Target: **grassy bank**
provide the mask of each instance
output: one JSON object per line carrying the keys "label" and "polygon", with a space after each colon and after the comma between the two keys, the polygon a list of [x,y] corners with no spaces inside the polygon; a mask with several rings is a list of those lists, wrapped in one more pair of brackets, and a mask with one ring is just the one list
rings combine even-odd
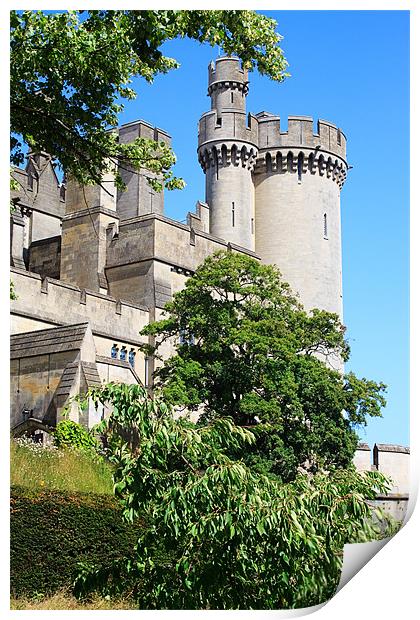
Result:
{"label": "grassy bank", "polygon": [[92,597],[90,601],[79,601],[67,591],[63,590],[51,596],[47,597],[42,596],[30,598],[12,598],[10,602],[10,608],[13,610],[123,610],[136,609],[135,603],[129,599],[109,600],[97,596]]}
{"label": "grassy bank", "polygon": [[91,456],[71,449],[58,449],[54,447],[44,448],[39,445],[12,440],[10,450],[11,472],[11,486],[25,487],[32,490],[39,489],[50,489],[82,493],[113,494],[112,472],[111,468],[107,463],[94,461]]}

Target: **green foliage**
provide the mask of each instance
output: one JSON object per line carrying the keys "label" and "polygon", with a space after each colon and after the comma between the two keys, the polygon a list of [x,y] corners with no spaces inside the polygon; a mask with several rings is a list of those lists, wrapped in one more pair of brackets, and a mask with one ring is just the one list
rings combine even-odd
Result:
{"label": "green foliage", "polygon": [[99,562],[108,565],[129,553],[137,538],[140,526],[137,522],[129,526],[121,521],[121,513],[114,498],[109,495],[86,494],[75,492],[70,493],[50,490],[43,491],[39,489],[32,491],[27,488],[12,486],[11,493],[10,549],[11,571],[11,591],[14,596],[32,596],[52,593],[64,588],[70,589],[76,574],[78,562],[88,561]]}
{"label": "green foliage", "polygon": [[[118,162],[136,169],[146,168],[159,176],[150,175],[150,181],[155,190],[182,188],[185,182],[174,177],[170,167],[176,162],[172,150],[163,143],[140,138],[130,145],[119,144],[115,133],[109,129],[118,124],[118,115],[124,107],[116,100],[133,99],[137,96],[130,87],[131,80],[139,75],[151,83],[155,76],[178,67],[177,60],[164,56],[159,49],[165,41],[186,37],[205,43],[222,46],[227,54],[237,54],[247,67],[257,69],[274,80],[281,81],[286,77],[286,62],[279,44],[281,37],[275,32],[276,22],[253,11],[157,11],[91,10],[46,14],[41,11],[11,11],[11,132],[12,162],[17,165],[23,162],[22,142],[26,142],[32,149],[43,149],[58,159],[64,169],[82,184],[100,183],[103,174]],[[121,178],[117,177],[118,187],[124,187]]]}
{"label": "green foliage", "polygon": [[59,422],[53,432],[54,440],[57,446],[62,447],[73,447],[79,450],[86,451],[93,451],[99,447],[98,441],[96,439],[85,427],[71,420],[67,419]]}
{"label": "green foliage", "polygon": [[112,470],[109,464],[104,461],[99,461],[90,453],[68,448],[58,448],[54,446],[44,447],[29,440],[20,439],[11,441],[10,448],[11,476],[11,484],[27,488],[35,491],[39,489],[53,489],[71,492],[77,492],[107,494],[112,494]]}
{"label": "green foliage", "polygon": [[[357,443],[357,426],[366,424],[367,416],[379,416],[385,401],[383,396],[384,384],[357,378],[352,372],[343,376],[324,362],[329,359],[346,361],[349,355],[349,347],[344,338],[344,328],[335,314],[315,309],[309,314],[301,307],[275,266],[263,265],[251,257],[230,252],[220,252],[206,259],[186,285],[166,306],[166,318],[145,327],[141,333],[155,336],[156,347],[143,346],[146,351],[159,357],[160,346],[168,340],[177,340],[176,354],[162,364],[155,374],[157,383],[169,403],[186,406],[191,410],[205,409],[200,418],[205,421],[220,416],[229,416],[238,424],[251,427],[257,440],[247,453],[248,462],[262,472],[275,474],[285,481],[293,479],[299,466],[314,472],[350,465]],[[178,343],[181,331],[185,336],[183,342]]]}
{"label": "green foliage", "polygon": [[[303,607],[318,604],[333,595],[340,576],[343,546],[357,535],[359,540],[366,540],[377,535],[367,499],[373,499],[377,492],[385,492],[389,487],[385,478],[377,472],[338,471],[334,474],[300,475],[291,484],[282,484],[252,470],[242,460],[229,458],[232,452],[245,453],[255,441],[252,431],[235,425],[230,418],[216,418],[206,425],[196,426],[182,418],[176,419],[151,401],[140,386],[111,385],[90,390],[88,395],[95,402],[108,403],[112,411],[106,426],[111,435],[137,427],[135,449],[130,449],[127,443],[120,443],[116,452],[115,492],[122,502],[124,518],[131,523],[141,514],[149,526],[141,531],[136,547],[127,559],[110,566],[83,566],[76,583],[76,591],[80,597],[95,589],[104,594],[117,592],[122,581],[133,583],[140,608],[152,609],[274,609]],[[157,561],[152,547],[159,540],[165,561]]]}
{"label": "green foliage", "polygon": [[12,280],[10,280],[10,300],[14,300],[18,299],[18,297],[15,291],[14,284]]}

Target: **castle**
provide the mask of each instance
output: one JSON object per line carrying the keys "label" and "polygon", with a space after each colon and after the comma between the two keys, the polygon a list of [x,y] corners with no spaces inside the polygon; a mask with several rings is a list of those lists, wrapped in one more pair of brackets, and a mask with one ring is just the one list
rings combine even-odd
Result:
{"label": "castle", "polygon": [[[342,315],[340,192],[347,175],[345,133],[328,121],[319,120],[315,133],[312,117],[289,116],[287,132],[281,130],[279,117],[264,111],[254,115],[245,110],[249,85],[247,72],[236,58],[220,57],[209,65],[208,93],[212,108],[199,119],[198,159],[205,175],[205,201],[199,201],[184,224],[164,216],[164,194],[153,191],[144,174],[125,167],[119,171],[126,185],[126,191],[117,193],[111,172],[104,177],[102,186],[82,187],[70,178],[65,186],[59,182],[48,153],[29,153],[26,169],[13,171],[21,189],[12,196],[18,207],[11,215],[11,275],[17,297],[12,303],[11,386],[11,424],[17,434],[26,430],[44,430],[61,419],[63,408],[70,397],[104,381],[140,382],[150,387],[153,373],[153,359],[145,358],[138,347],[145,339],[138,334],[148,322],[161,318],[165,304],[207,256],[223,248],[255,257],[265,263],[276,264],[307,310],[321,308]],[[170,143],[169,134],[140,120],[119,127],[119,142],[128,143],[140,136]],[[101,415],[93,408],[82,413],[72,410],[73,418],[91,427]],[[406,448],[393,451],[405,460]],[[356,459],[363,461],[363,448]]]}

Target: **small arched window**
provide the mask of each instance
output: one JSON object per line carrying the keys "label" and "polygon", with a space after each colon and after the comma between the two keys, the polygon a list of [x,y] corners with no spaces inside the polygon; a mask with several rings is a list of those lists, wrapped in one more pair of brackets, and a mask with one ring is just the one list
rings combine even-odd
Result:
{"label": "small arched window", "polygon": [[120,354],[120,360],[125,361],[126,361],[127,357],[127,350],[125,346],[124,345],[121,349]]}
{"label": "small arched window", "polygon": [[232,202],[232,211],[231,209],[232,217],[232,227],[236,226],[235,225],[235,204],[236,203]]}
{"label": "small arched window", "polygon": [[328,214],[324,213],[323,220],[323,226],[324,238],[327,239],[328,237],[328,226],[327,215]]}
{"label": "small arched window", "polygon": [[118,349],[119,351],[117,344],[114,343],[111,349],[111,358],[116,359],[117,359],[118,355]]}
{"label": "small arched window", "polygon": [[149,385],[149,359],[150,358],[146,357],[144,359],[144,371],[145,379],[144,383],[145,387],[148,387]]}
{"label": "small arched window", "polygon": [[134,349],[132,349],[129,351],[128,360],[129,362],[132,367],[134,367],[135,357],[135,353]]}

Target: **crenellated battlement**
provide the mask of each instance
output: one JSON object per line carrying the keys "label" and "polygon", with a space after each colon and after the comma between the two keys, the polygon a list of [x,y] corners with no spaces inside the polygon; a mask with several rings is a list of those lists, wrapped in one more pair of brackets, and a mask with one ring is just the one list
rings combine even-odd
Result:
{"label": "crenellated battlement", "polygon": [[209,90],[215,83],[222,82],[234,82],[248,86],[248,71],[242,68],[239,59],[234,57],[224,56],[218,58],[214,61],[210,61],[208,69]]}
{"label": "crenellated battlement", "polygon": [[275,173],[279,174],[292,173],[307,174],[323,176],[331,179],[338,184],[340,190],[343,186],[347,175],[347,165],[345,161],[315,148],[315,149],[304,147],[292,148],[286,146],[282,148],[261,149],[254,170],[254,174],[269,173]]}
{"label": "crenellated battlement", "polygon": [[246,114],[244,110],[234,108],[228,109],[223,108],[219,111],[213,110],[202,115],[199,121],[199,125],[198,142],[199,148],[206,143],[223,141],[227,139],[249,143],[257,150],[258,146],[258,119],[252,114]]}
{"label": "crenellated battlement", "polygon": [[139,137],[145,138],[159,142],[162,141],[169,145],[171,142],[171,136],[165,131],[148,123],[141,119],[121,125],[118,130],[119,140],[122,143],[128,143],[132,142]]}
{"label": "crenellated battlement", "polygon": [[260,149],[287,148],[295,148],[304,147],[308,149],[317,149],[346,161],[346,137],[344,133],[332,123],[321,119],[317,121],[317,132],[314,131],[314,123],[312,117],[302,116],[288,116],[288,127],[287,131],[282,131],[280,124],[280,117],[267,112],[261,112],[256,115],[258,122],[258,145]]}

